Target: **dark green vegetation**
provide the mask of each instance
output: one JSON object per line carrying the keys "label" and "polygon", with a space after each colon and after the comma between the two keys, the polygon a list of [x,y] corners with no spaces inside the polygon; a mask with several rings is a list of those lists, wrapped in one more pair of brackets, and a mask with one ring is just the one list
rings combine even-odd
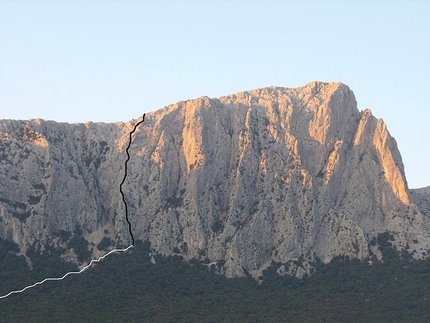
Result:
{"label": "dark green vegetation", "polygon": [[98,250],[105,250],[112,245],[112,240],[110,238],[106,237],[105,236],[97,246]]}
{"label": "dark green vegetation", "polygon": [[15,253],[20,251],[18,247],[15,243],[0,238],[0,294],[3,295],[13,290],[21,289],[30,284],[32,284],[47,277],[59,277],[70,271],[74,271],[78,269],[75,265],[64,261],[59,257],[65,250],[51,248],[48,246],[44,253],[36,252],[34,245],[27,250],[26,255],[31,259],[33,270],[30,270],[24,256],[19,256]]}
{"label": "dark green vegetation", "polygon": [[[50,282],[0,301],[0,322],[7,322],[430,322],[430,260],[414,261],[406,254],[399,256],[392,251],[389,235],[381,235],[377,242],[386,257],[385,263],[370,263],[338,257],[329,264],[316,263],[314,274],[301,280],[288,276],[276,275],[277,264],[266,270],[261,285],[251,278],[228,279],[214,273],[215,268],[195,260],[185,263],[180,256],[163,257],[158,255],[154,256],[156,264],[152,263],[149,254],[149,243],[138,242],[129,253],[113,254],[80,276],[70,276],[60,282]],[[11,272],[30,281],[29,271],[25,269],[25,260],[15,255],[17,248],[12,242],[0,240],[1,294],[19,285],[16,281],[11,284],[4,281],[11,278]],[[42,265],[50,262],[34,252],[31,256],[33,261],[40,260],[34,271],[42,270]],[[56,268],[52,262],[52,271],[66,270],[60,261]]]}

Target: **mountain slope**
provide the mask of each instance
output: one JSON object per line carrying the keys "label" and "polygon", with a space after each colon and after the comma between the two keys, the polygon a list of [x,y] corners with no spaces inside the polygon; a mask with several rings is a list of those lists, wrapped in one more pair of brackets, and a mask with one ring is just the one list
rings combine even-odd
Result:
{"label": "mountain slope", "polygon": [[[231,277],[250,273],[256,276],[274,260],[280,263],[297,262],[289,267],[290,273],[300,276],[308,270],[307,263],[319,258],[327,262],[334,256],[343,255],[364,260],[372,251],[381,256],[371,242],[378,233],[389,231],[393,236],[396,247],[409,250],[416,258],[427,256],[430,249],[429,218],[412,202],[405,178],[400,154],[383,121],[372,116],[370,110],[359,112],[352,90],[340,83],[312,82],[303,87],[293,89],[273,87],[244,92],[215,99],[204,97],[171,105],[147,115],[144,123],[136,131],[130,151],[129,175],[124,187],[135,238],[150,241],[154,251],[164,254],[180,253],[189,259],[195,257],[219,264],[219,272]],[[72,237],[80,234],[96,246],[105,236],[124,245],[130,242],[118,185],[122,179],[128,134],[135,122],[110,124],[62,124],[41,120],[19,121],[1,120],[0,125],[1,146],[0,185],[0,236],[14,241],[24,249],[33,244],[43,252],[45,245],[66,246],[65,259],[76,260],[76,256],[60,233],[70,232]]]}

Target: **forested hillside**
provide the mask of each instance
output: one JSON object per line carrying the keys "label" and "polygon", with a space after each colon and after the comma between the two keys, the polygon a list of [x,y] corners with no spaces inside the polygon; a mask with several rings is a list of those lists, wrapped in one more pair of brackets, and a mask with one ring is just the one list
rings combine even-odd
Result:
{"label": "forested hillside", "polygon": [[[315,269],[312,276],[299,279],[289,276],[280,276],[275,272],[280,264],[273,264],[258,281],[250,277],[230,278],[215,273],[217,264],[210,265],[194,260],[187,263],[179,256],[150,255],[149,242],[139,242],[131,252],[124,254],[114,254],[81,275],[69,277],[60,282],[50,282],[0,301],[0,322],[354,322],[429,322],[430,318],[430,260],[412,260],[406,252],[401,257],[391,248],[390,235],[381,233],[378,238],[379,248],[386,258],[385,262],[373,262],[334,258],[330,264],[314,263]],[[29,271],[23,258],[18,258],[13,251],[17,251],[16,246],[1,240],[1,293],[5,293],[18,282],[14,278],[20,276],[22,284],[34,282],[34,278],[58,274],[66,269],[64,263],[52,263],[52,257],[43,257],[35,253],[31,255],[35,270]]]}

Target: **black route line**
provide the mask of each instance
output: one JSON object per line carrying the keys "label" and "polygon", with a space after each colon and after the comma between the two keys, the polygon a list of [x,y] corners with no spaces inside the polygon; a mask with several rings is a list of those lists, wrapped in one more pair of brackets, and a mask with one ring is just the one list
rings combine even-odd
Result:
{"label": "black route line", "polygon": [[136,130],[138,126],[144,122],[146,114],[143,114],[143,119],[135,124],[133,129],[129,134],[129,141],[128,145],[126,149],[127,158],[124,165],[125,170],[124,174],[124,178],[120,184],[120,191],[125,208],[125,214],[126,220],[128,224],[129,230],[130,235],[132,239],[132,246],[134,246],[135,242],[131,227],[131,224],[128,217],[128,207],[124,194],[122,190],[122,186],[124,183],[127,177],[128,173],[127,168],[127,164],[130,159],[129,149],[131,145],[132,139],[132,135]]}

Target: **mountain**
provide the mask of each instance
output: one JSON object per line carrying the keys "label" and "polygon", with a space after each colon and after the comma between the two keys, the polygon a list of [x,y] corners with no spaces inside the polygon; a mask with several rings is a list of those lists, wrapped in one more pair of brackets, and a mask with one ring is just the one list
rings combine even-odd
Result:
{"label": "mountain", "polygon": [[[153,252],[165,255],[181,254],[186,259],[197,258],[216,265],[218,272],[230,277],[252,274],[255,278],[274,261],[281,264],[289,264],[288,272],[299,277],[309,272],[309,264],[318,259],[327,262],[339,254],[362,260],[372,255],[382,258],[376,237],[385,232],[389,233],[397,250],[407,250],[415,258],[428,258],[430,247],[430,221],[427,202],[420,191],[408,189],[400,154],[382,119],[375,118],[370,110],[358,111],[354,93],[345,84],[314,82],[298,88],[272,87],[243,92],[215,99],[206,97],[176,103],[146,115],[145,122],[136,129],[131,145],[127,179],[123,187],[135,239],[150,241]],[[31,247],[42,253],[48,253],[54,248],[64,251],[61,256],[64,260],[82,264],[91,256],[101,255],[112,245],[127,245],[131,243],[119,186],[123,178],[129,134],[137,120],[126,123],[101,123],[69,124],[37,119],[28,121],[0,120],[0,238],[11,240],[18,244],[22,254]]]}

